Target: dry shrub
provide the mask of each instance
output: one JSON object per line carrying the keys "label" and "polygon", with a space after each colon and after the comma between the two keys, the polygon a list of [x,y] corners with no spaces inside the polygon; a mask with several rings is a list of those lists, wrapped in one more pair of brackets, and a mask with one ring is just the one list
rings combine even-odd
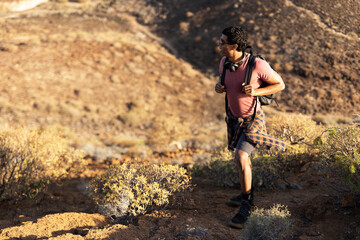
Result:
{"label": "dry shrub", "polygon": [[299,114],[286,114],[282,115],[277,115],[272,117],[268,119],[267,124],[269,135],[271,135],[287,141],[293,143],[303,142],[308,143],[312,143],[315,138],[320,135],[324,128],[323,126],[319,125],[308,116],[306,116]]}
{"label": "dry shrub", "polygon": [[72,1],[80,3],[87,3],[91,0],[72,0]]}
{"label": "dry shrub", "polygon": [[351,188],[355,193],[360,193],[360,127],[355,125],[342,128],[329,128],[324,135],[318,137],[315,142],[319,147],[321,156],[326,163],[343,178],[343,179]]}
{"label": "dry shrub", "polygon": [[253,185],[258,188],[273,189],[278,188],[277,184],[277,180],[285,178],[286,167],[285,160],[286,156],[283,154],[273,154],[268,154],[255,156],[251,159],[253,167]]}
{"label": "dry shrub", "polygon": [[4,43],[0,45],[0,50],[3,51],[14,52],[18,51],[19,47],[15,44],[8,44]]}
{"label": "dry shrub", "polygon": [[246,223],[245,223],[243,231],[241,233],[241,240],[273,240],[290,239],[291,230],[292,226],[292,222],[290,218],[290,213],[287,208],[279,204],[278,204],[267,210],[263,209],[255,209],[250,216]]}
{"label": "dry shrub", "polygon": [[128,126],[133,127],[141,127],[143,128],[144,123],[148,124],[149,120],[149,113],[142,107],[147,104],[142,101],[137,101],[139,102],[133,102],[127,103],[128,110],[118,116],[119,120],[121,121]]}
{"label": "dry shrub", "polygon": [[[267,147],[262,146],[255,151],[251,157],[253,173],[253,185],[259,188],[272,189],[282,187],[278,184],[280,180],[285,180],[290,173],[299,169],[307,162],[316,159],[313,153],[316,152],[313,146],[314,139],[322,133],[323,126],[318,125],[309,117],[304,116],[300,114],[288,114],[286,115],[279,115],[269,118],[267,124],[269,135],[277,137],[285,140],[289,143],[300,143],[304,142],[308,144],[300,144],[292,145],[288,144],[288,148],[286,152],[281,152],[275,148],[268,149]],[[219,150],[212,157],[212,161],[206,165],[200,166],[195,166],[193,170],[195,175],[211,179],[218,185],[223,186],[233,186],[239,184],[238,175],[238,169],[232,160],[234,155],[226,150]]]}
{"label": "dry shrub", "polygon": [[72,169],[73,171],[75,164],[83,164],[83,153],[69,146],[66,139],[55,129],[30,129],[22,128],[20,129],[11,129],[1,130],[0,135],[0,164],[1,168],[0,177],[0,199],[16,199],[26,197],[34,197],[42,190],[46,187],[47,183],[61,179],[67,176]]}
{"label": "dry shrub", "polygon": [[144,162],[138,162],[131,161],[118,165],[111,166],[104,175],[94,178],[90,183],[90,195],[94,200],[98,206],[100,214],[117,218],[126,216],[133,217],[145,213],[150,210],[166,206],[169,202],[170,197],[177,192],[183,191],[191,187],[191,178],[187,173],[185,169],[180,167],[166,164],[157,165]]}
{"label": "dry shrub", "polygon": [[220,148],[211,155],[211,161],[206,164],[195,164],[192,169],[193,175],[201,177],[211,179],[216,185],[221,186],[229,186],[231,187],[239,184],[238,170],[233,160],[234,156],[232,152],[226,150],[226,148]]}
{"label": "dry shrub", "polygon": [[189,127],[182,121],[180,117],[176,116],[170,116],[160,115],[153,119],[152,126],[151,130],[149,132],[149,136],[147,142],[152,148],[158,151],[163,151],[169,149],[169,145],[174,141],[180,141],[187,136],[191,135],[191,131]]}
{"label": "dry shrub", "polygon": [[[239,179],[239,172],[234,160],[234,154],[228,151],[224,148],[218,150],[213,154],[210,162],[205,165],[194,165],[192,170],[194,175],[212,180],[217,186],[227,186],[232,187],[240,184]],[[276,180],[283,178],[285,165],[283,165],[284,159],[282,155],[274,153],[275,154],[256,155],[252,157],[253,185],[258,188],[272,189],[276,188]]]}
{"label": "dry shrub", "polygon": [[125,148],[128,148],[136,146],[140,146],[144,145],[145,141],[144,139],[139,138],[131,136],[122,135],[120,136],[115,136],[105,140],[105,144],[108,146],[117,146]]}

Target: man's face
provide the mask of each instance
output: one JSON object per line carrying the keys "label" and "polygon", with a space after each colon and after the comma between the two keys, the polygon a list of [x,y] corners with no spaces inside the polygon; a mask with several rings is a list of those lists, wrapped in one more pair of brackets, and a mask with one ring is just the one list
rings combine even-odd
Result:
{"label": "man's face", "polygon": [[220,53],[222,56],[231,57],[232,55],[232,51],[234,51],[234,44],[229,44],[227,40],[228,37],[226,35],[222,34],[219,40],[219,43]]}

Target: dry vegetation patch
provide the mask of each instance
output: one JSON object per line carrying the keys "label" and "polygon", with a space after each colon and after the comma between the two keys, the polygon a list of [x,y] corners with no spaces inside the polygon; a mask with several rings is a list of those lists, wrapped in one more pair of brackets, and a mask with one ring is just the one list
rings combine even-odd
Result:
{"label": "dry vegetation patch", "polygon": [[353,193],[360,194],[360,129],[358,125],[349,126],[340,128],[336,127],[330,128],[322,135],[318,137],[316,142],[320,150],[320,155],[322,159],[332,171],[340,175],[345,182],[351,189]]}
{"label": "dry vegetation patch", "polygon": [[255,209],[251,214],[247,222],[245,223],[243,231],[241,233],[241,240],[280,240],[292,238],[291,237],[292,220],[290,218],[291,215],[287,207],[280,205],[275,205],[269,209]]}
{"label": "dry vegetation patch", "polygon": [[162,164],[158,165],[145,162],[137,162],[131,161],[117,165],[110,166],[106,173],[93,179],[90,184],[90,194],[98,206],[98,211],[102,214],[111,217],[115,219],[120,218],[135,217],[146,213],[147,211],[163,207],[168,204],[171,197],[177,192],[188,190],[191,186],[191,178],[187,173],[185,169],[175,165]]}
{"label": "dry vegetation patch", "polygon": [[40,192],[50,183],[66,177],[70,172],[77,171],[82,168],[84,153],[69,146],[66,139],[59,132],[54,129],[30,129],[22,128],[20,129],[8,129],[0,131],[0,164],[2,169],[0,175],[0,199],[10,199],[33,198]]}

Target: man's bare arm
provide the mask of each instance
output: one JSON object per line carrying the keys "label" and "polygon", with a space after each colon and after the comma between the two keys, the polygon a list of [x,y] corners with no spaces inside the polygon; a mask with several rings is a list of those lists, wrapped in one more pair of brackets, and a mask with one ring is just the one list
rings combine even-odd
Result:
{"label": "man's bare arm", "polygon": [[253,89],[251,85],[247,85],[244,87],[244,91],[247,95],[254,96],[258,96],[272,94],[281,91],[285,88],[285,86],[284,82],[281,77],[278,73],[274,71],[273,77],[266,81],[264,81],[270,85],[267,86],[262,88],[254,89]]}

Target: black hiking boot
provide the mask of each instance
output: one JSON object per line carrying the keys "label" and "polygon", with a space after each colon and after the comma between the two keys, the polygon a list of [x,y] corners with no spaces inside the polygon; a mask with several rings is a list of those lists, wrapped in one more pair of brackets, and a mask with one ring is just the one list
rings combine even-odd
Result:
{"label": "black hiking boot", "polygon": [[250,215],[251,210],[251,206],[249,201],[245,200],[243,200],[242,199],[240,208],[238,212],[232,219],[229,223],[229,225],[235,228],[239,228],[239,229],[243,228],[243,225],[246,221]]}
{"label": "black hiking boot", "polygon": [[[237,196],[230,199],[227,203],[229,206],[233,206],[237,207],[241,206],[241,201],[247,199],[244,199],[243,194],[241,194]],[[254,206],[254,188],[251,189],[250,198],[247,200],[249,201],[251,206]]]}

